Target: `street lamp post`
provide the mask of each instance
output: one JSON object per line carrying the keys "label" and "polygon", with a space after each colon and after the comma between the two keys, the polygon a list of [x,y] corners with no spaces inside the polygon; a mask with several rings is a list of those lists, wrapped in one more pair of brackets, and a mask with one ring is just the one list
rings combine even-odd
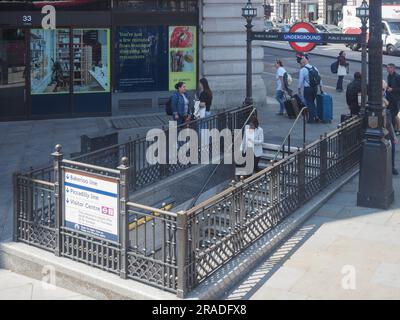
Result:
{"label": "street lamp post", "polygon": [[363,207],[387,209],[393,201],[394,195],[392,180],[391,147],[390,142],[385,139],[385,135],[383,129],[385,122],[384,112],[382,104],[382,17],[382,1],[375,0],[370,2],[370,35],[368,45],[369,76],[368,87],[368,106],[366,110],[367,124],[367,128],[364,135],[360,165],[359,184],[359,190],[357,196],[357,205]]}
{"label": "street lamp post", "polygon": [[253,26],[252,23],[253,18],[257,16],[257,9],[252,7],[252,2],[249,0],[246,5],[242,10],[242,16],[247,20],[246,26],[247,36],[246,41],[247,45],[246,58],[246,97],[244,103],[245,106],[251,105],[253,104],[252,91],[252,39],[251,35]]}
{"label": "street lamp post", "polygon": [[367,95],[367,52],[366,48],[367,48],[366,36],[367,32],[367,24],[369,16],[369,7],[366,1],[364,0],[361,5],[361,6],[356,8],[356,15],[361,21],[362,26],[361,27],[361,34],[362,40],[361,45],[362,49],[361,58],[361,71],[362,75],[361,82],[361,114],[365,114],[366,101]]}

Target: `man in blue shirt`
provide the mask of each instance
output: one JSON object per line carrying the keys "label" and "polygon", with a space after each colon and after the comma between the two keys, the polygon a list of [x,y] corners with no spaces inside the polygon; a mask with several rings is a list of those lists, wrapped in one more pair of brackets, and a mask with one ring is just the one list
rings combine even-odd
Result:
{"label": "man in blue shirt", "polygon": [[319,82],[319,84],[311,83],[310,78],[310,72],[313,68],[319,74],[319,70],[310,64],[307,58],[302,58],[300,62],[301,68],[299,74],[298,87],[298,91],[299,95],[303,100],[309,110],[309,116],[308,123],[314,123],[318,121],[317,112],[315,101],[317,96],[318,90],[318,85],[322,93],[322,81]]}

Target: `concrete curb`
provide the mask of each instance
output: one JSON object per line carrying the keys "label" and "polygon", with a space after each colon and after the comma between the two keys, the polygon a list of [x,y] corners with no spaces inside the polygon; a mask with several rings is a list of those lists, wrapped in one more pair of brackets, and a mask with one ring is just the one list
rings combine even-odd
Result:
{"label": "concrete curb", "polygon": [[65,258],[55,256],[53,253],[22,243],[14,242],[4,242],[0,244],[0,267],[41,281],[50,269],[56,272],[55,285],[100,300],[107,299],[114,300],[118,299],[149,300],[178,300],[176,295],[144,284],[136,281],[122,279],[118,276],[84,264]]}
{"label": "concrete curb", "polygon": [[[53,253],[21,243],[11,242],[0,242],[0,267],[40,280],[44,277],[43,269],[54,268],[56,275],[56,285],[84,295],[99,299],[169,300],[180,300],[176,295],[133,280],[125,280],[116,275],[101,270],[66,258],[56,257]],[[186,299],[195,300],[204,300],[219,299],[240,281],[255,267],[268,256],[286,239],[294,232],[325,203],[333,195],[344,185],[357,175],[358,168],[351,171],[334,183],[329,186],[288,217],[281,223],[248,248],[241,254],[230,261],[190,293]]]}
{"label": "concrete curb", "polygon": [[288,217],[280,224],[257,241],[238,256],[234,258],[203,283],[191,292],[187,299],[199,299],[204,300],[219,299],[241,281],[253,269],[270,255],[284,241],[296,231],[324,204],[343,186],[357,175],[359,171],[358,168],[351,171],[334,183],[329,186]]}

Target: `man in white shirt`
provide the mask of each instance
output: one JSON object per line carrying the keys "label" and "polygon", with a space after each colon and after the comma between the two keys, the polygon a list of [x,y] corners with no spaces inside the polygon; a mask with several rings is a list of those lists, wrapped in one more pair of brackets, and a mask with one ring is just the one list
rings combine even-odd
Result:
{"label": "man in white shirt", "polygon": [[281,60],[277,59],[275,63],[275,68],[277,69],[276,74],[276,99],[278,102],[280,107],[279,111],[276,115],[283,115],[284,113],[284,105],[285,99],[284,92],[283,87],[284,89],[284,82],[283,78],[286,71],[283,67],[283,64]]}
{"label": "man in white shirt", "polygon": [[313,68],[319,74],[319,70],[310,64],[307,58],[302,58],[300,62],[301,69],[299,73],[298,88],[298,92],[300,97],[301,97],[308,108],[309,116],[308,123],[314,123],[318,121],[317,112],[315,101],[317,96],[319,86],[322,93],[322,80],[317,84],[310,83],[310,72]]}

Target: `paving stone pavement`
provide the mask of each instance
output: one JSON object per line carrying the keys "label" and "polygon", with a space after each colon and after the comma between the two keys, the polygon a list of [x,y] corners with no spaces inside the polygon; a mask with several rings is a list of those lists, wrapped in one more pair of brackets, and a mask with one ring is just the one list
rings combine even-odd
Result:
{"label": "paving stone pavement", "polygon": [[0,300],[92,300],[92,298],[87,296],[82,295],[69,290],[58,287],[55,285],[51,285],[46,282],[39,281],[4,269],[0,269]]}
{"label": "paving stone pavement", "polygon": [[[230,300],[245,299],[400,299],[400,176],[393,176],[393,183],[395,194],[395,201],[388,210],[356,207],[356,200],[358,185],[358,175],[344,186],[307,221],[295,234],[286,241],[268,258],[248,274],[243,281],[230,291],[224,298]],[[396,165],[400,168],[400,159],[396,159]]]}

